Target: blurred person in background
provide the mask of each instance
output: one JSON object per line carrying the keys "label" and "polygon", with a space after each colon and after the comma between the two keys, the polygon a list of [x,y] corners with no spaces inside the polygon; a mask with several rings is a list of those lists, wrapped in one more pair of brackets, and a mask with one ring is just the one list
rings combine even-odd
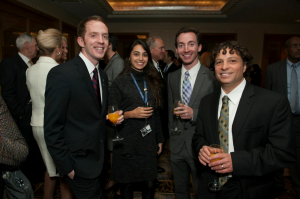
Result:
{"label": "blurred person in background", "polygon": [[57,172],[56,167],[50,154],[47,148],[44,137],[44,116],[45,96],[46,80],[49,70],[58,65],[58,60],[60,60],[63,52],[62,45],[62,36],[61,32],[55,29],[48,29],[44,31],[40,30],[37,37],[37,40],[40,51],[40,55],[39,59],[36,64],[29,68],[26,73],[27,81],[26,81],[30,94],[32,102],[32,111],[31,124],[33,132],[34,137],[39,147],[47,170],[45,173],[44,184],[44,199],[54,199],[54,191],[57,179],[60,179],[60,187],[62,199],[72,199],[72,193],[68,184],[63,178],[59,178],[59,174]]}
{"label": "blurred person in background", "polygon": [[205,52],[201,55],[199,60],[200,60],[201,65],[203,65],[208,68],[210,68],[211,62],[212,62],[211,59],[211,52],[207,52],[209,51]]}
{"label": "blurred person in background", "polygon": [[19,169],[21,165],[26,159],[29,152],[28,147],[24,138],[21,134],[10,113],[1,95],[0,96],[0,171],[1,175],[0,180],[0,198],[7,199],[12,197],[7,189],[5,188],[3,179],[2,178],[2,172],[7,170],[11,171]]}
{"label": "blurred person in background", "polygon": [[62,36],[62,54],[60,58],[57,62],[59,64],[63,63],[68,59],[67,54],[68,56],[68,43],[66,37]]}
{"label": "blurred person in background", "polygon": [[32,129],[30,123],[32,112],[32,104],[29,92],[26,83],[26,70],[33,65],[32,59],[35,58],[39,49],[35,37],[29,34],[25,33],[24,34],[20,34],[16,40],[16,45],[19,51],[17,55],[9,58],[3,59],[0,64],[0,75],[1,93],[4,100],[10,112],[26,142],[29,148],[29,154],[26,160],[22,165],[21,169],[24,174],[29,180],[31,184],[39,182],[42,180],[43,173],[45,169],[42,158],[39,151],[37,144],[33,136]]}

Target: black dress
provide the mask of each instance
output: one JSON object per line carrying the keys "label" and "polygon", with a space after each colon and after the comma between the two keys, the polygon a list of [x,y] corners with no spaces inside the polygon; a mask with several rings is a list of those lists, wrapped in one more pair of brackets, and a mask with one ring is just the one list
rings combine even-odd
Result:
{"label": "black dress", "polygon": [[[144,138],[139,130],[145,126],[145,119],[138,119],[134,118],[125,120],[122,124],[118,126],[118,132],[120,136],[124,138],[122,141],[114,142],[112,171],[111,172],[111,180],[121,183],[126,183],[148,181],[155,180],[157,177],[157,159],[158,143],[163,143],[164,139],[161,127],[159,112],[155,109],[152,116],[147,120],[153,130],[148,134]],[[130,74],[118,76],[110,87],[109,101],[109,105],[118,105],[119,109],[124,112],[133,110],[138,107],[144,107],[144,102]],[[132,74],[134,75],[139,86],[144,96],[144,81],[143,83],[144,76],[143,72],[138,72],[132,69]],[[148,93],[148,101],[152,101],[154,105],[155,99],[148,84],[147,83]]]}

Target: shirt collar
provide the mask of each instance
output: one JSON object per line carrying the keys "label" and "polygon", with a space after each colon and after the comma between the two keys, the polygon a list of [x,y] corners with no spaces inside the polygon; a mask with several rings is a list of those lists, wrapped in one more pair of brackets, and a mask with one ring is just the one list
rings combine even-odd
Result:
{"label": "shirt collar", "polygon": [[28,65],[28,64],[30,60],[30,59],[23,55],[22,53],[18,52],[19,55],[26,64]]}
{"label": "shirt collar", "polygon": [[152,58],[153,64],[157,69],[158,65],[158,62],[155,62]]}
{"label": "shirt collar", "polygon": [[300,67],[300,61],[296,63],[293,63],[287,58],[287,65],[291,67],[292,67],[293,64],[295,64],[296,67]]}
{"label": "shirt collar", "polygon": [[[190,77],[192,78],[196,76],[197,76],[197,74],[200,68],[200,63],[198,59],[198,63],[193,67],[189,70]],[[183,67],[181,67],[181,71],[182,77],[185,77],[185,73],[187,70]]]}
{"label": "shirt collar", "polygon": [[89,74],[93,73],[93,72],[96,66],[97,70],[98,70],[99,62],[95,67],[92,62],[85,57],[84,54],[83,55],[81,51],[79,54],[79,55],[83,60],[88,70]]}
{"label": "shirt collar", "polygon": [[174,63],[172,62],[168,64],[168,68]]}
{"label": "shirt collar", "polygon": [[234,89],[229,93],[227,94],[224,92],[222,88],[221,89],[221,100],[226,94],[230,100],[234,105],[238,104],[240,100],[244,89],[246,84],[246,80],[244,78],[243,81]]}

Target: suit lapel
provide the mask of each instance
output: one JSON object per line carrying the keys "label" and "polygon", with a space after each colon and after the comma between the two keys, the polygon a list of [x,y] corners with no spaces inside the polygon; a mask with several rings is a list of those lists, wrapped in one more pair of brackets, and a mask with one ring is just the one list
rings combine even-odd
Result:
{"label": "suit lapel", "polygon": [[77,69],[81,76],[89,91],[92,97],[99,108],[98,100],[94,90],[92,81],[89,73],[88,72],[87,68],[83,60],[78,56],[76,56],[75,59],[75,64],[78,66]]}
{"label": "suit lapel", "polygon": [[254,97],[254,86],[247,82],[244,90],[239,103],[235,116],[232,126],[232,127],[233,144],[237,138],[246,119],[250,111],[254,101],[253,95]]}
{"label": "suit lapel", "polygon": [[211,117],[212,132],[214,139],[214,143],[219,144],[220,144],[219,138],[218,125],[218,113],[219,99],[221,94],[221,90],[219,88],[219,90],[215,92],[211,102],[211,111],[210,115]]}
{"label": "suit lapel", "polygon": [[180,94],[181,90],[180,86],[181,84],[181,70],[179,71],[177,71],[175,75],[172,77],[174,77],[173,81],[175,86],[174,87],[176,90],[176,96],[174,96],[174,102],[177,98],[178,100],[182,100],[181,97],[181,92]]}
{"label": "suit lapel", "polygon": [[205,66],[201,66],[198,72],[194,86],[191,96],[190,100],[188,104],[189,108],[190,106],[191,108],[194,103],[197,96],[200,92],[201,87],[203,82],[205,79],[205,75],[206,73],[203,67]]}
{"label": "suit lapel", "polygon": [[105,83],[104,72],[101,70],[99,70],[100,74],[101,83],[102,89],[101,94],[102,92],[102,101],[101,116],[105,113],[104,112],[105,108],[103,107],[106,107],[107,101],[107,97],[105,97],[106,93],[104,92],[107,88],[105,87],[109,86]]}
{"label": "suit lapel", "polygon": [[286,60],[285,60],[281,62],[280,63],[280,67],[278,71],[279,73],[278,75],[282,82],[282,85],[284,89],[285,94],[287,97],[287,66],[286,68],[287,64]]}

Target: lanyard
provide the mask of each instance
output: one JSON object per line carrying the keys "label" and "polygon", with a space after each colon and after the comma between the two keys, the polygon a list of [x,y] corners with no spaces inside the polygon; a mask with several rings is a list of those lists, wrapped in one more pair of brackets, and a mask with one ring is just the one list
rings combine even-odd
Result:
{"label": "lanyard", "polygon": [[135,78],[131,72],[130,74],[138,90],[139,91],[142,98],[144,102],[145,106],[146,106],[147,101],[148,101],[147,96],[148,90],[147,92],[147,87],[146,82],[144,77],[144,86],[145,98],[141,91],[137,83]]}

